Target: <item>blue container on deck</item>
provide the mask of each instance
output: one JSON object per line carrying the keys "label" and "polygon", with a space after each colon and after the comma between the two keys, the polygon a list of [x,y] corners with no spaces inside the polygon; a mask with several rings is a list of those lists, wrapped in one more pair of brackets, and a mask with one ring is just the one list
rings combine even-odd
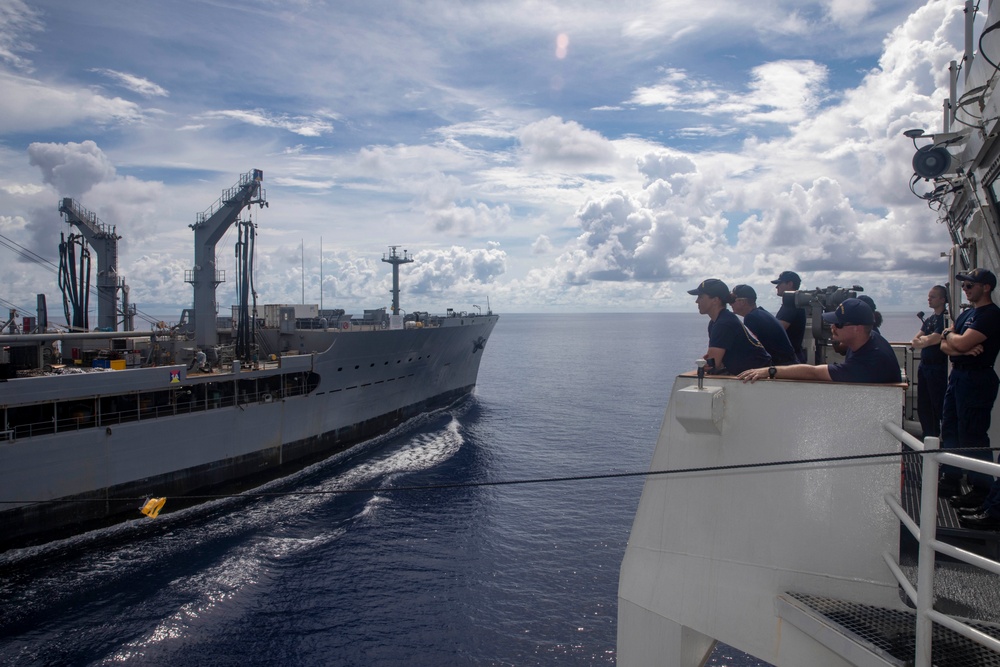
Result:
{"label": "blue container on deck", "polygon": [[110,360],[106,359],[94,359],[92,363],[92,367],[97,368],[103,368],[110,369]]}

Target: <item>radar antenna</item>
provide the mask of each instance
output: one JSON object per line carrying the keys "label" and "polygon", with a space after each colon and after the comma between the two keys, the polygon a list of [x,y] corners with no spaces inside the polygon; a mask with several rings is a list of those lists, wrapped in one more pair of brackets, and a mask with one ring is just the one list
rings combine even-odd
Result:
{"label": "radar antenna", "polygon": [[399,315],[399,264],[410,263],[415,260],[411,257],[404,248],[402,255],[397,254],[397,250],[398,246],[390,246],[390,251],[388,255],[383,255],[382,261],[391,264],[393,268],[393,287],[391,291],[392,295],[392,315]]}

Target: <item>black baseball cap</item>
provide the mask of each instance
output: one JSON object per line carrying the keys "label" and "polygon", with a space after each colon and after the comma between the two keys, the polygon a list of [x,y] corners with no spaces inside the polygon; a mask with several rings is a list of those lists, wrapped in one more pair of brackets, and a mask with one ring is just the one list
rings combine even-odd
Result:
{"label": "black baseball cap", "polygon": [[861,325],[874,326],[874,312],[865,302],[855,298],[847,298],[834,311],[825,313],[821,316],[825,322],[839,326],[856,325]]}
{"label": "black baseball cap", "polygon": [[966,272],[957,274],[955,279],[962,281],[969,281],[974,283],[985,284],[990,286],[995,289],[997,284],[997,278],[990,270],[982,268],[976,268]]}
{"label": "black baseball cap", "polygon": [[772,280],[771,283],[775,285],[789,281],[793,283],[794,289],[798,290],[801,284],[801,279],[798,274],[792,271],[783,271],[776,280]]}
{"label": "black baseball cap", "polygon": [[711,278],[703,281],[694,289],[688,291],[689,294],[694,295],[704,294],[722,299],[725,301],[729,298],[730,291],[726,283],[718,279]]}
{"label": "black baseball cap", "polygon": [[872,310],[876,312],[877,308],[873,298],[867,295],[863,294],[856,297],[861,301],[867,304]]}
{"label": "black baseball cap", "polygon": [[755,291],[751,286],[744,284],[738,284],[732,290],[732,295],[737,298],[745,298],[751,301],[756,301],[757,295]]}

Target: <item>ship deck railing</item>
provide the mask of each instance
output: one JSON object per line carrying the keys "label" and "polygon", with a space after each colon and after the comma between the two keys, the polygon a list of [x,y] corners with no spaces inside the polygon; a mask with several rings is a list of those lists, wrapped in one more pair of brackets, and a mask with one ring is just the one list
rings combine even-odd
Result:
{"label": "ship deck railing", "polygon": [[929,437],[921,441],[895,424],[886,421],[884,428],[912,450],[919,453],[922,463],[920,491],[919,525],[910,515],[895,496],[887,494],[884,499],[905,528],[918,542],[916,587],[912,584],[892,554],[884,553],[883,558],[906,596],[916,608],[915,649],[913,667],[931,667],[934,624],[944,627],[985,648],[1000,654],[1000,640],[965,621],[934,609],[934,588],[936,555],[940,554],[996,575],[1000,575],[1000,562],[938,539],[938,481],[941,465],[946,464],[995,476],[1000,476],[1000,465],[950,452],[939,451],[940,443],[937,437]]}
{"label": "ship deck railing", "polygon": [[[60,404],[49,404],[51,415],[43,420],[16,423],[8,408],[0,413],[7,421],[6,426],[0,429],[0,441],[8,441],[167,417],[218,409],[238,407],[255,403],[269,403],[310,393],[316,387],[306,373],[296,372],[264,379],[242,378],[229,374],[201,373],[194,371],[189,377],[204,376],[212,378],[214,382],[168,388],[142,394],[129,393],[116,396],[70,400]],[[115,409],[102,409],[103,401],[113,401]],[[0,418],[0,427],[5,424]]]}
{"label": "ship deck railing", "polygon": [[902,667],[1000,667],[1000,563],[997,559],[1000,533],[962,528],[948,500],[936,497],[941,463],[1000,476],[1000,465],[940,450],[938,438],[918,439],[894,423],[886,422],[882,427],[904,446],[900,497],[888,492],[883,499],[905,530],[900,541],[899,557],[885,550],[881,555],[910,608],[891,608],[788,590],[776,599],[778,615],[851,664]]}

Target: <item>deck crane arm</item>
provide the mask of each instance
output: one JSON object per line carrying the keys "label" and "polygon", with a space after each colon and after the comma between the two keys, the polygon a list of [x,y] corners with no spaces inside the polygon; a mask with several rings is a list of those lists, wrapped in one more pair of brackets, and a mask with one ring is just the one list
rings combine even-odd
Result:
{"label": "deck crane arm", "polygon": [[229,228],[239,217],[244,208],[258,205],[262,208],[267,206],[264,190],[262,186],[263,170],[254,169],[241,175],[237,184],[223,192],[222,196],[206,211],[198,214],[195,223],[189,226],[195,231],[195,264],[192,270],[188,271],[185,279],[193,285],[195,343],[201,349],[215,346],[217,342],[216,317],[218,310],[215,298],[216,287],[226,279],[216,268],[216,246]]}

